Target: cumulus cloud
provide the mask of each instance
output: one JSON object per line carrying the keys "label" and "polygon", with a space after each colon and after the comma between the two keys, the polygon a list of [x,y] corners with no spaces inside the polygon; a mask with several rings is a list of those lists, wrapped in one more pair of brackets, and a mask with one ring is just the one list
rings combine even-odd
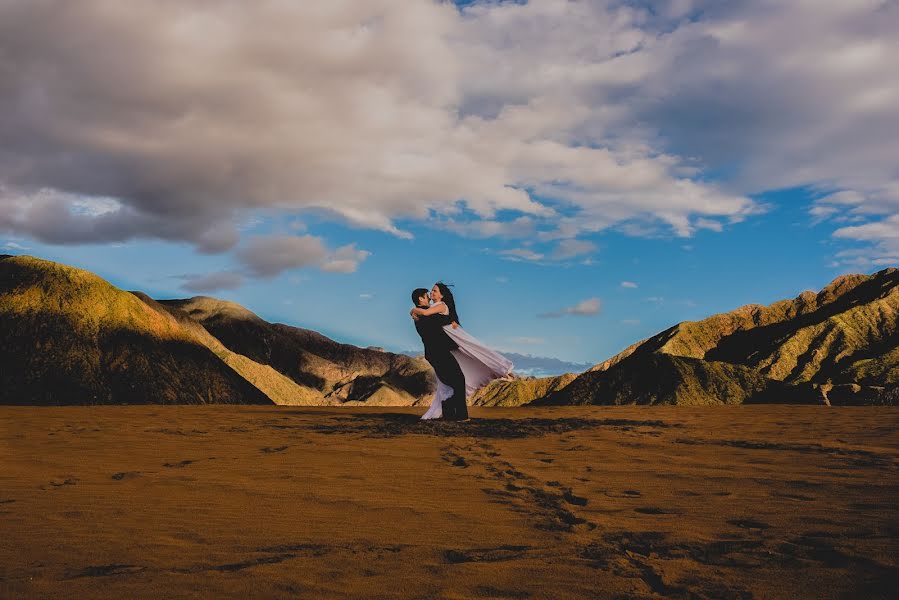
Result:
{"label": "cumulus cloud", "polygon": [[557,260],[562,260],[593,253],[597,248],[596,244],[586,240],[567,239],[559,242],[553,251],[552,257]]}
{"label": "cumulus cloud", "polygon": [[458,221],[451,219],[442,222],[438,221],[434,225],[465,237],[482,238],[522,238],[534,236],[537,230],[537,222],[530,216],[521,216],[508,221],[501,221],[488,219],[473,221]]}
{"label": "cumulus cloud", "polygon": [[499,254],[508,259],[518,261],[522,260],[533,261],[539,261],[543,259],[545,255],[526,248],[514,248],[500,251]]}
{"label": "cumulus cloud", "polygon": [[[897,156],[899,87],[894,68],[899,11],[895,2],[753,2],[671,1],[647,10],[642,3],[613,0],[474,3],[463,8],[429,0],[360,0],[337,3],[229,3],[84,0],[78,3],[11,0],[0,4],[0,230],[61,244],[152,238],[189,242],[205,253],[236,249],[238,260],[262,274],[278,267],[241,248],[239,222],[254,210],[325,214],[356,226],[409,238],[404,224],[427,220],[470,237],[534,238],[546,243],[570,240],[613,227],[631,235],[691,235],[702,229],[721,231],[766,209],[748,195],[770,189],[805,186],[824,194],[858,194],[859,203],[821,202],[813,219],[838,218],[847,211],[866,221],[897,213],[899,202]],[[365,257],[349,247],[339,256],[313,261],[323,269],[348,272]]]}
{"label": "cumulus cloud", "polygon": [[834,237],[869,243],[867,247],[842,251],[837,254],[838,262],[851,265],[866,266],[894,266],[899,265],[899,214],[895,214],[887,218],[881,220],[860,225],[843,227],[834,232]]}
{"label": "cumulus cloud", "polygon": [[619,285],[623,288],[632,289],[636,289],[638,286],[638,284],[634,282],[630,281],[622,281]]}
{"label": "cumulus cloud", "polygon": [[536,315],[540,318],[556,318],[568,315],[579,316],[591,316],[599,314],[601,307],[601,303],[600,299],[595,297],[584,300],[573,306],[556,311],[543,313]]}
{"label": "cumulus cloud", "polygon": [[354,245],[344,246],[332,251],[327,248],[323,239],[312,235],[293,236],[289,235],[273,235],[269,236],[253,236],[235,252],[239,262],[252,277],[269,278],[276,277],[285,271],[308,267],[319,267],[327,271],[347,273],[355,271],[359,263],[369,256],[369,252],[356,250]]}
{"label": "cumulus cloud", "polygon": [[357,250],[354,243],[336,249],[321,266],[322,270],[330,272],[341,273],[351,273],[355,272],[359,264],[365,260],[371,253],[364,250]]}
{"label": "cumulus cloud", "polygon": [[244,278],[241,274],[229,271],[221,271],[207,274],[192,274],[179,276],[185,281],[180,287],[188,292],[203,293],[234,289],[241,287],[244,283]]}
{"label": "cumulus cloud", "polygon": [[221,253],[231,248],[238,242],[238,235],[232,223],[221,221],[207,222],[203,215],[186,215],[176,218],[161,214],[148,214],[111,198],[99,197],[86,197],[43,187],[30,193],[16,192],[3,185],[0,180],[0,229],[26,235],[45,243],[62,245],[92,243],[119,243],[133,239],[154,238],[172,241],[192,241],[198,251],[205,253]]}
{"label": "cumulus cloud", "polygon": [[[527,261],[544,264],[553,264],[593,253],[597,250],[597,244],[586,240],[572,239],[564,239],[559,241],[550,249],[545,252],[540,252],[530,247],[517,247],[497,251],[499,255],[509,260],[518,261]],[[592,264],[591,258],[584,258],[581,263],[587,265]]]}

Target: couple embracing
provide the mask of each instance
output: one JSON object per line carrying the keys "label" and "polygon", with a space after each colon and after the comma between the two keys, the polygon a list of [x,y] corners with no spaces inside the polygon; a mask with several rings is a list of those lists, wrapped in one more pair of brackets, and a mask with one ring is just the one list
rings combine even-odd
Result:
{"label": "couple embracing", "polygon": [[495,379],[512,377],[513,362],[487,347],[461,328],[453,294],[447,285],[438,281],[431,290],[419,288],[412,292],[412,300],[415,306],[410,312],[424,346],[426,360],[432,365],[437,377],[437,386],[433,402],[422,419],[440,419],[458,421],[469,421],[466,398],[484,385]]}

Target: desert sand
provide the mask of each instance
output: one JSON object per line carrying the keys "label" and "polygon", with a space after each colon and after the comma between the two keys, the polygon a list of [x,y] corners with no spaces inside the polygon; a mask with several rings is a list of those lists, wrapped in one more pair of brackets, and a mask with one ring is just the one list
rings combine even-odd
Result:
{"label": "desert sand", "polygon": [[888,408],[837,408],[798,406],[559,408],[473,408],[470,423],[419,423],[423,408],[354,408],[127,406],[122,407],[0,408],[0,597],[355,598],[887,598],[899,576],[899,410]]}

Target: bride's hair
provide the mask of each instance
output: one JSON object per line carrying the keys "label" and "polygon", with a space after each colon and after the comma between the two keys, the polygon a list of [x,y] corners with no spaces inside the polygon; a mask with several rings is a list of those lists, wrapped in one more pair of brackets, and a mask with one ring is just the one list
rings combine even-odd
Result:
{"label": "bride's hair", "polygon": [[461,324],[456,308],[454,297],[447,284],[446,284],[441,281],[435,284],[441,292],[443,302],[447,305],[449,312],[449,316],[452,321]]}

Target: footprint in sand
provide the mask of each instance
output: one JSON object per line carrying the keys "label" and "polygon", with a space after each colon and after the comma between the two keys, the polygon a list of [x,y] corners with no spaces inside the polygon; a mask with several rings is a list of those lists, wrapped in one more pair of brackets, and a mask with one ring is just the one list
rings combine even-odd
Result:
{"label": "footprint in sand", "polygon": [[587,498],[575,495],[573,493],[571,489],[566,489],[563,494],[563,499],[570,504],[581,506],[586,506],[588,502]]}
{"label": "footprint in sand", "polygon": [[639,507],[634,509],[633,511],[641,514],[654,515],[669,515],[680,514],[678,511],[670,510],[657,507]]}
{"label": "footprint in sand", "polygon": [[126,479],[131,479],[139,476],[141,472],[132,471],[127,472],[119,472],[112,475],[111,478],[114,480],[120,481]]}
{"label": "footprint in sand", "polygon": [[165,463],[161,466],[168,468],[182,468],[188,466],[196,461],[190,460],[183,460],[176,463]]}
{"label": "footprint in sand", "polygon": [[728,520],[727,523],[744,529],[753,529],[764,530],[771,527],[766,523],[752,519],[734,519],[732,520]]}
{"label": "footprint in sand", "polygon": [[527,546],[506,545],[492,548],[482,548],[458,550],[451,549],[444,552],[444,558],[445,562],[452,564],[468,563],[473,562],[500,562],[514,560],[522,557],[531,548]]}
{"label": "footprint in sand", "polygon": [[[76,484],[78,480],[77,478],[64,478],[66,479],[59,478],[61,479],[53,479],[48,484],[54,488],[59,488]],[[46,486],[42,486],[44,490],[47,489]]]}
{"label": "footprint in sand", "polygon": [[273,447],[266,447],[259,449],[263,453],[279,453],[284,451],[290,447],[286,445],[285,446]]}
{"label": "footprint in sand", "polygon": [[605,496],[616,498],[638,498],[642,497],[642,492],[635,490],[626,490],[617,493],[615,492],[605,492]]}
{"label": "footprint in sand", "polygon": [[102,577],[118,575],[127,575],[139,573],[147,569],[145,567],[128,564],[109,564],[105,565],[90,566],[77,573],[70,577],[72,579],[90,577]]}

